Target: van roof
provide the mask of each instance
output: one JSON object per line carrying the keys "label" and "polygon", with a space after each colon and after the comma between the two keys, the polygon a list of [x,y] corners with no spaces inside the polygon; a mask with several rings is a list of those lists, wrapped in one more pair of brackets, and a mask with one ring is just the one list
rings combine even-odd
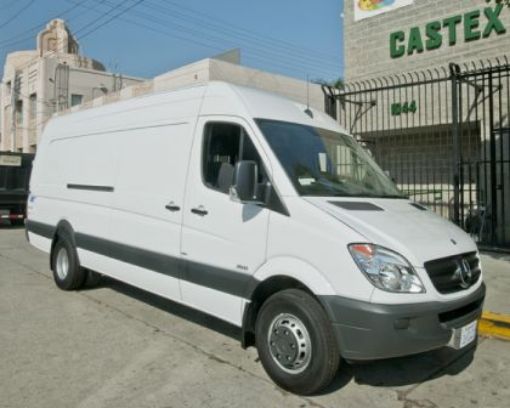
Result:
{"label": "van roof", "polygon": [[[326,128],[338,131],[340,127],[338,123],[328,115],[320,111],[313,108],[309,108],[304,104],[292,100],[277,94],[253,88],[220,81],[213,81],[208,84],[208,89],[205,95],[204,102],[201,112],[202,115],[213,114],[218,114],[221,109],[221,105],[214,103],[218,100],[212,95],[223,95],[226,104],[232,113],[239,104],[239,100],[243,101],[244,114],[253,118],[260,118],[277,120],[298,123],[316,127]],[[311,112],[311,116],[305,112],[308,110]]]}
{"label": "van roof", "polygon": [[160,91],[131,98],[58,116],[50,121],[45,132],[51,134],[50,139],[117,129],[168,124],[185,121],[199,114],[204,116],[215,115],[271,119],[296,123],[338,131],[344,131],[337,122],[323,112],[310,108],[312,115],[306,114],[307,106],[276,94],[248,87],[221,81],[211,81],[204,84],[189,86],[178,89]]}

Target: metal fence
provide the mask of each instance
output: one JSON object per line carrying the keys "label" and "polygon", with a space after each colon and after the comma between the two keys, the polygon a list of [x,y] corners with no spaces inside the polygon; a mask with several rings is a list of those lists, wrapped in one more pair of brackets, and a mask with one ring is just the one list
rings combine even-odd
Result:
{"label": "metal fence", "polygon": [[328,113],[334,117],[369,150],[381,166],[412,199],[453,221],[473,235],[480,245],[510,249],[510,65],[507,57],[496,60],[438,68],[412,73],[385,77],[348,84],[341,90],[323,86]]}

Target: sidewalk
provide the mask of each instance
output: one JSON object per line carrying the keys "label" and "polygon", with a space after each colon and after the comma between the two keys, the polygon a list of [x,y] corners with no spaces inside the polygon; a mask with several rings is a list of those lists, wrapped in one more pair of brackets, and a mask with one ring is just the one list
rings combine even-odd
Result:
{"label": "sidewalk", "polygon": [[481,259],[482,263],[484,278],[487,288],[487,292],[484,310],[496,313],[510,315],[510,255],[490,253],[482,253]]}
{"label": "sidewalk", "polygon": [[510,290],[510,255],[487,253],[482,254],[482,264],[484,275],[484,279],[487,286],[487,293],[484,308],[484,312],[478,328],[479,334],[489,337],[494,337],[505,340],[510,341],[510,302],[509,298]]}

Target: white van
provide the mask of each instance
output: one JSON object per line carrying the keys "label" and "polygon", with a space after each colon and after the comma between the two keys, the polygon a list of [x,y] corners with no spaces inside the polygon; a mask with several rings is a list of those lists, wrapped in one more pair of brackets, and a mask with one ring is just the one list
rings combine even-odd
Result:
{"label": "white van", "polygon": [[461,348],[473,344],[485,294],[477,246],[465,232],[404,196],[365,150],[329,116],[273,94],[220,82],[213,82],[199,86],[148,95],[56,118],[46,126],[36,157],[31,180],[27,228],[30,243],[49,254],[55,283],[64,290],[81,288],[89,271],[95,271],[194,308],[242,328],[242,346],[257,346],[262,364],[271,378],[284,388],[300,394],[315,393],[333,380],[341,361],[371,360],[412,354],[446,346]]}

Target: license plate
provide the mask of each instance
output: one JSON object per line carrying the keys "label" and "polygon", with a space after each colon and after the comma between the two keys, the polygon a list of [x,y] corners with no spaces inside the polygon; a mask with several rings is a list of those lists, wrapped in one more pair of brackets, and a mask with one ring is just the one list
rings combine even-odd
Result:
{"label": "license plate", "polygon": [[457,329],[454,329],[449,345],[456,349],[461,349],[472,343],[476,339],[477,335],[477,321],[473,321],[473,322],[467,325]]}

